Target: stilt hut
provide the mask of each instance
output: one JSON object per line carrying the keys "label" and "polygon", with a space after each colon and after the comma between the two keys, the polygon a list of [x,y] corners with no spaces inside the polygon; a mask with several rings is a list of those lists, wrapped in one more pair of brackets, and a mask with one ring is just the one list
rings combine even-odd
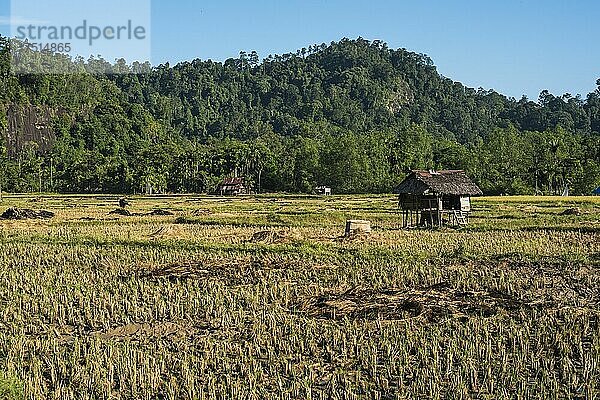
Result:
{"label": "stilt hut", "polygon": [[225,178],[219,185],[216,192],[222,196],[234,196],[246,194],[250,193],[243,177],[231,177],[229,178]]}
{"label": "stilt hut", "polygon": [[470,197],[482,195],[482,191],[469,178],[463,170],[428,171],[414,170],[407,177],[398,187],[396,191],[399,195],[399,206],[403,213],[403,227],[426,226],[441,226],[445,224],[454,225],[464,225],[468,224],[471,208]]}

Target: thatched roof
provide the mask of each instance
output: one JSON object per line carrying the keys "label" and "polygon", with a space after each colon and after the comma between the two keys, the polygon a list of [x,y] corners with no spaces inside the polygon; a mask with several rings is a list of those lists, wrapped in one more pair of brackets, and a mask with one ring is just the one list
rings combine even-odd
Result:
{"label": "thatched roof", "polygon": [[439,194],[475,196],[483,194],[481,190],[471,181],[464,171],[460,170],[428,171],[417,170],[413,170],[407,177],[396,189],[396,193],[403,194],[415,194],[419,195],[428,192]]}
{"label": "thatched roof", "polygon": [[231,186],[244,185],[245,181],[243,177],[228,177],[230,178],[225,178],[220,185],[221,186]]}

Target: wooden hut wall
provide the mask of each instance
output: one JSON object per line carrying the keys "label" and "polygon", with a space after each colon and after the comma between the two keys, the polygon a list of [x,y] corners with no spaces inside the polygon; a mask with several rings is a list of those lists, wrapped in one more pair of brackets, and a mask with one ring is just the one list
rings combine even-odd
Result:
{"label": "wooden hut wall", "polygon": [[462,196],[460,199],[460,210],[464,212],[470,212],[471,210],[470,197],[468,196]]}

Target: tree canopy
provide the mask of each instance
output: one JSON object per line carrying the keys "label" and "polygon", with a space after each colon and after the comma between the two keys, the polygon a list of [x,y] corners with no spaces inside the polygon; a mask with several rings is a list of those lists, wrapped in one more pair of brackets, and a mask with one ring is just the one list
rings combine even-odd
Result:
{"label": "tree canopy", "polygon": [[[2,188],[17,191],[101,192],[137,193],[149,185],[159,190],[174,192],[201,192],[213,190],[220,179],[231,174],[243,175],[258,191],[310,192],[318,185],[329,185],[338,193],[390,192],[408,169],[465,169],[486,193],[561,193],[568,187],[572,193],[589,193],[600,184],[600,88],[584,98],[567,94],[556,96],[544,90],[536,101],[510,98],[491,90],[469,88],[438,73],[431,58],[402,49],[390,49],[384,42],[346,39],[260,59],[256,52],[241,52],[239,57],[221,62],[197,60],[171,65],[128,64],[118,59],[108,73],[93,73],[107,62],[99,58],[67,61],[70,74],[11,74],[9,40],[0,37],[0,128],[4,133],[0,156]],[[19,112],[30,105],[49,112],[53,138],[50,150],[33,141],[12,149],[8,138],[23,133],[11,127],[11,119],[21,119]]]}

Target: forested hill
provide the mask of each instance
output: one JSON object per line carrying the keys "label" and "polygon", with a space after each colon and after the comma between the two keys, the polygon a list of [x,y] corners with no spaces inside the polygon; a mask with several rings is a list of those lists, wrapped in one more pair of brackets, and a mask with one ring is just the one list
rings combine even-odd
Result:
{"label": "forested hill", "polygon": [[[583,98],[566,95],[556,96],[544,91],[536,101],[510,99],[494,91],[472,89],[439,74],[429,57],[400,49],[389,49],[384,42],[359,39],[309,47],[290,54],[270,56],[263,60],[253,51],[222,63],[196,60],[172,66],[127,65],[118,61],[112,69],[118,72],[135,71],[139,74],[10,75],[6,39],[0,45],[0,126],[4,132],[4,149],[0,165],[0,182],[5,189],[19,191],[124,192],[141,191],[148,184],[167,192],[210,192],[221,178],[235,174],[244,176],[262,191],[310,192],[318,184],[331,185],[335,192],[389,192],[409,168],[466,169],[487,193],[562,193],[567,186],[574,193],[587,193],[600,184],[600,89]],[[91,71],[104,60],[88,60],[85,67]]]}

